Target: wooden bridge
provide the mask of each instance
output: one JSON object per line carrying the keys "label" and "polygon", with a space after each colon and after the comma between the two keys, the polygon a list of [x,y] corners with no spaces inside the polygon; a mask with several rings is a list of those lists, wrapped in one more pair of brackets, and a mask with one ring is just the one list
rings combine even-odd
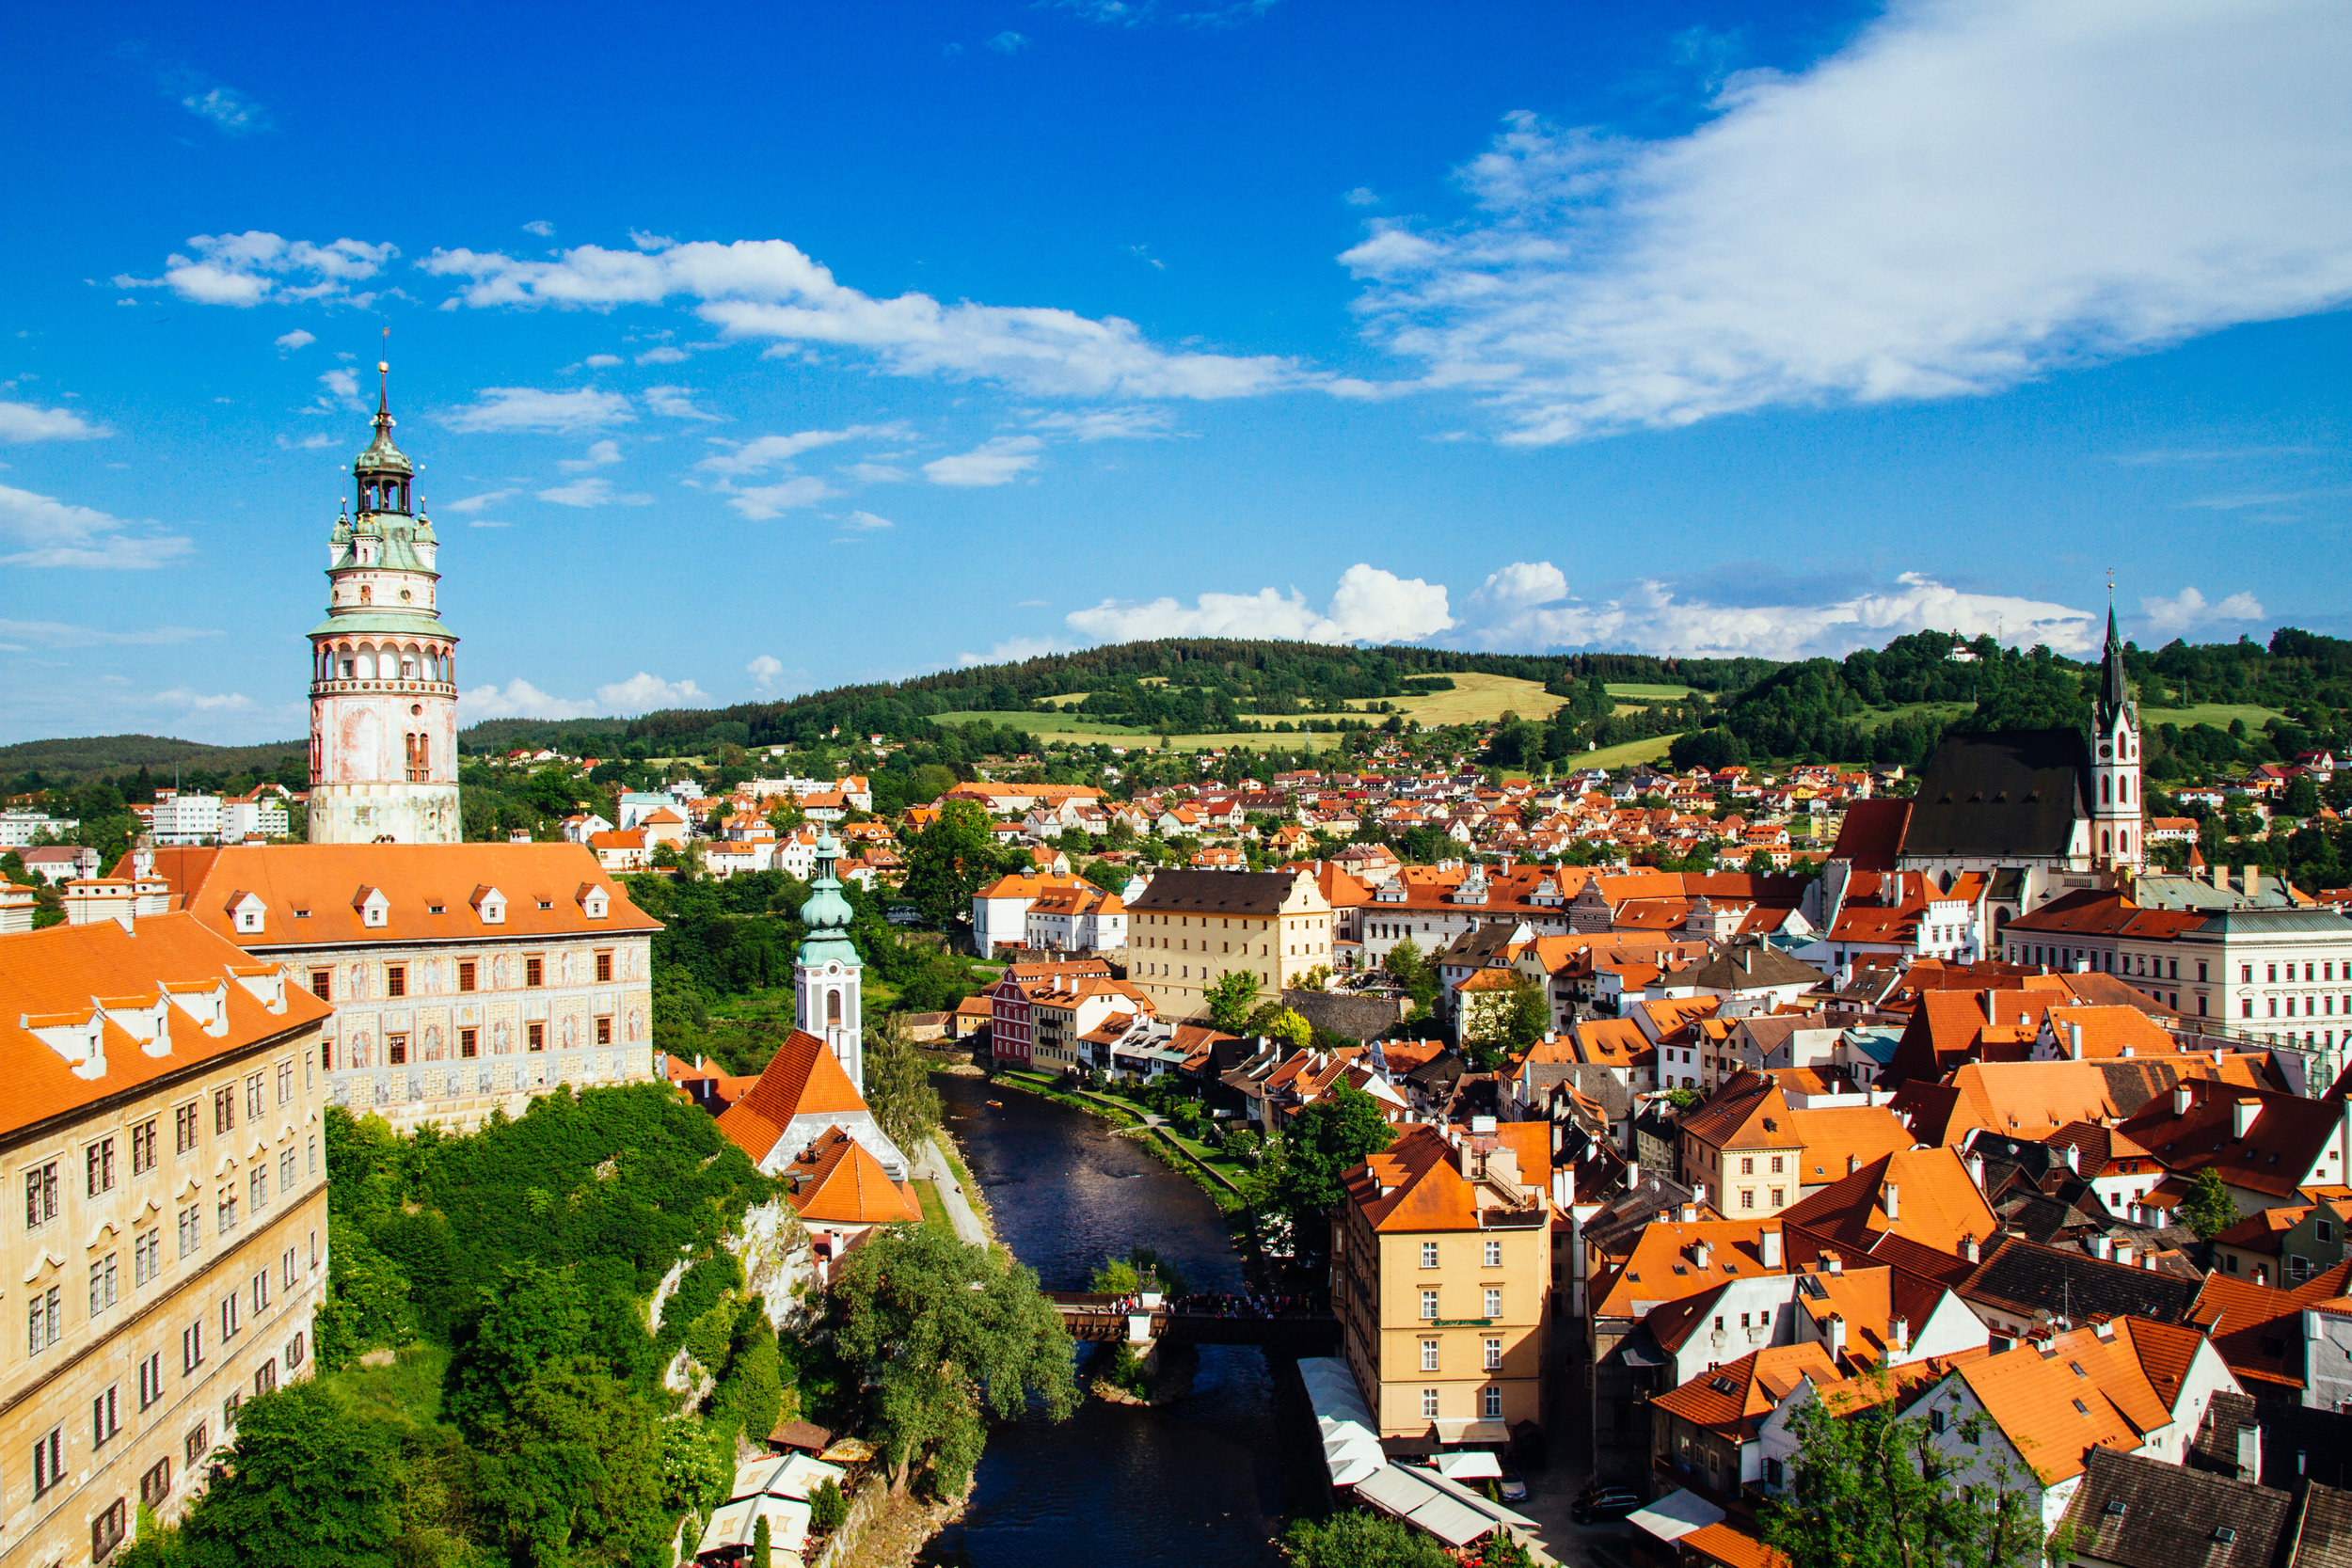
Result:
{"label": "wooden bridge", "polygon": [[1295,1355],[1335,1354],[1341,1342],[1338,1319],[1323,1313],[1294,1313],[1276,1316],[1254,1316],[1173,1310],[1166,1304],[1146,1313],[1140,1307],[1131,1312],[1118,1306],[1121,1297],[1086,1292],[1047,1292],[1073,1339],[1108,1343],[1128,1341],[1132,1337],[1131,1318],[1149,1318],[1147,1338],[1164,1345],[1207,1344],[1256,1346]]}

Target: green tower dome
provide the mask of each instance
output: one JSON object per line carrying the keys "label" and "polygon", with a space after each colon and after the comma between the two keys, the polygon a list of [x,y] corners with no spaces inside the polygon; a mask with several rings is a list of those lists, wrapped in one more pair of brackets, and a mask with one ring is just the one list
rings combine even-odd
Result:
{"label": "green tower dome", "polygon": [[807,932],[797,953],[801,965],[819,965],[834,960],[846,966],[860,966],[862,962],[848,929],[854,913],[834,871],[842,847],[827,830],[821,830],[816,847],[811,896],[799,911]]}

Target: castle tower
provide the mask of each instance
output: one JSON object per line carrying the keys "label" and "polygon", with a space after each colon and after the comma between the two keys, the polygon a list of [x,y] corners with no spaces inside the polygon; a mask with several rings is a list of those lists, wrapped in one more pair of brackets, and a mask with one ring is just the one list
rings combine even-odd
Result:
{"label": "castle tower", "polygon": [[827,830],[821,830],[815,850],[812,895],[799,911],[807,930],[796,960],[796,1015],[799,1028],[825,1041],[862,1096],[863,1089],[862,1016],[861,998],[862,960],[848,930],[853,913],[834,870],[842,847]]}
{"label": "castle tower", "polygon": [[2132,701],[2113,607],[2111,601],[2099,693],[2094,708],[2092,729],[2092,850],[2094,869],[2137,873],[2145,864],[2141,796],[2140,738],[2136,704]]}
{"label": "castle tower", "polygon": [[313,645],[309,840],[313,843],[453,843],[461,840],[456,745],[455,636],[437,618],[437,539],[430,522],[410,510],[414,465],[391,441],[387,363],[378,363],[382,385],[373,441],[354,462],[357,515],[340,515],[330,537],[328,616],[309,634]]}

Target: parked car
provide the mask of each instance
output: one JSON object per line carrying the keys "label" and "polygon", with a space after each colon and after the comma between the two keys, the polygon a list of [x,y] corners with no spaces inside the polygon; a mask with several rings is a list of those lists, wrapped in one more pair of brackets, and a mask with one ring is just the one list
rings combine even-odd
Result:
{"label": "parked car", "polygon": [[1528,1496],[1528,1488],[1523,1479],[1515,1469],[1506,1466],[1502,1469],[1500,1479],[1501,1500],[1512,1503],[1525,1500]]}
{"label": "parked car", "polygon": [[1571,1518],[1574,1523],[1584,1525],[1625,1519],[1643,1506],[1643,1499],[1632,1491],[1622,1488],[1605,1488],[1592,1492],[1578,1499],[1571,1509]]}

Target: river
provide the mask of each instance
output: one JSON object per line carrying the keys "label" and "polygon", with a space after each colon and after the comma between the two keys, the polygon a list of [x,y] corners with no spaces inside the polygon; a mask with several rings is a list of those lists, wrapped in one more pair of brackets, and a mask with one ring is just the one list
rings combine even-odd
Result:
{"label": "river", "polygon": [[[1295,1422],[1305,1421],[1299,1403],[1279,1392],[1266,1354],[1253,1348],[1206,1346],[1172,1357],[1171,1378],[1193,1371],[1183,1398],[1149,1408],[1085,1401],[1064,1423],[1033,1418],[993,1429],[964,1515],[928,1547],[923,1561],[982,1568],[1056,1568],[1062,1564],[1252,1565],[1279,1561],[1271,1541],[1286,1510],[1277,1405]],[[1095,1117],[1055,1102],[974,1077],[934,1077],[952,1131],[989,1205],[998,1237],[1053,1290],[1083,1290],[1104,1258],[1147,1243],[1179,1266],[1194,1290],[1240,1289],[1244,1273],[1217,1209],[1198,1187]]]}

